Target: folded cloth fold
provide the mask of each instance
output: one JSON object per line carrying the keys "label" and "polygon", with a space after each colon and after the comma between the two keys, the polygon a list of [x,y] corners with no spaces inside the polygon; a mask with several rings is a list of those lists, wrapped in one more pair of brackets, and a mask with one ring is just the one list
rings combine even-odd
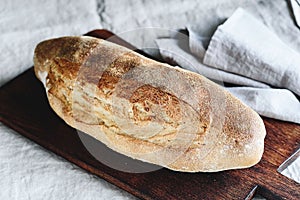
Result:
{"label": "folded cloth fold", "polygon": [[[181,67],[200,74],[220,83],[224,82],[243,86],[245,87],[231,87],[226,89],[250,107],[258,112],[260,115],[281,120],[288,121],[300,124],[300,104],[298,99],[291,91],[298,94],[300,87],[300,54],[287,46],[273,33],[266,27],[239,7],[235,12],[223,25],[219,26],[209,42],[208,37],[201,37],[188,27],[188,39],[172,38],[167,38],[157,39],[156,42],[163,58],[168,61],[172,61]],[[269,85],[284,88],[288,89],[274,89]]]}
{"label": "folded cloth fold", "polygon": [[300,104],[297,98],[293,94],[293,93],[286,89],[257,88],[247,87],[230,87],[226,89],[242,101],[261,115],[266,117],[273,118],[281,120],[288,121],[300,124]]}
{"label": "folded cloth fold", "polygon": [[234,73],[278,87],[288,89],[300,96],[300,54],[285,44],[272,32],[262,23],[249,14],[241,8],[239,8],[234,13],[224,24],[219,26],[213,36],[203,59],[203,63],[210,66],[223,70]]}
{"label": "folded cloth fold", "polygon": [[[201,74],[206,77],[214,80],[220,82],[224,82],[241,85],[248,86],[263,88],[269,88],[268,85],[251,79],[228,72],[210,67],[201,63],[200,60],[195,57],[188,52],[181,48],[178,40],[170,38],[164,39],[157,39],[156,42],[159,47],[159,50],[162,56],[166,60],[171,61],[185,69]],[[197,48],[196,45],[193,47]]]}
{"label": "folded cloth fold", "polygon": [[188,29],[189,39],[189,47],[190,51],[193,55],[197,57],[198,57],[202,62],[204,57],[209,43],[211,38],[209,37],[203,37],[199,35],[195,32],[191,29],[193,28],[186,28]]}

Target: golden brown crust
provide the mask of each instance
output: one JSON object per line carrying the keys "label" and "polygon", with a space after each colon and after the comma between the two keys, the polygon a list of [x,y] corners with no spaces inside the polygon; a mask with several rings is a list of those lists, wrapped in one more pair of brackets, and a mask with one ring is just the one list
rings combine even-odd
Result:
{"label": "golden brown crust", "polygon": [[87,37],[65,37],[42,42],[36,47],[34,60],[36,76],[45,84],[50,104],[54,111],[70,125],[94,137],[113,149],[128,156],[148,162],[164,166],[174,170],[192,172],[202,171],[209,172],[248,167],[257,163],[261,158],[263,152],[265,132],[264,125],[259,115],[219,86],[200,75],[151,60],[127,49],[103,40]]}

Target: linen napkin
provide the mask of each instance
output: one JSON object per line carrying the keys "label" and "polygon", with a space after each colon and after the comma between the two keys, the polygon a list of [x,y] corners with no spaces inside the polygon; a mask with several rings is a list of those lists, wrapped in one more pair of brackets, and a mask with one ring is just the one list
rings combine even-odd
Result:
{"label": "linen napkin", "polygon": [[[286,89],[280,89],[270,88],[270,86],[275,86],[289,89],[297,94],[300,83],[298,84],[300,77],[300,69],[292,62],[299,63],[300,55],[280,41],[275,34],[244,10],[239,7],[234,13],[224,24],[219,26],[211,39],[206,37],[200,37],[188,27],[188,40],[183,40],[179,38],[167,38],[157,39],[156,42],[163,58],[169,61],[171,60],[183,68],[190,70],[203,75],[210,79],[221,82],[231,83],[245,87],[231,87],[226,89],[246,104],[263,116],[291,122],[300,123],[300,105],[299,101],[293,93]],[[260,36],[256,36],[259,32]]]}
{"label": "linen napkin", "polygon": [[165,60],[170,60],[182,67],[191,71],[202,74],[202,75],[219,82],[224,82],[236,84],[241,85],[245,85],[262,88],[269,88],[270,86],[261,82],[256,81],[251,79],[228,72],[214,68],[208,66],[203,64],[200,60],[179,46],[180,40],[169,38],[165,39],[160,39],[156,40],[157,45],[158,44],[160,52],[162,56]]}
{"label": "linen napkin", "polygon": [[293,122],[300,123],[300,114],[299,116],[300,108],[300,104],[297,98],[293,94],[293,93],[286,89],[270,89],[272,88],[267,89],[246,87],[228,87],[227,90],[237,97],[243,102],[253,109],[257,111],[260,115],[281,120]]}
{"label": "linen napkin", "polygon": [[300,96],[300,53],[294,50],[281,41],[278,37],[259,21],[253,17],[244,10],[239,7],[234,13],[224,24],[219,26],[213,36],[206,52],[203,61],[204,64],[220,69],[245,76],[277,87],[289,89]]}

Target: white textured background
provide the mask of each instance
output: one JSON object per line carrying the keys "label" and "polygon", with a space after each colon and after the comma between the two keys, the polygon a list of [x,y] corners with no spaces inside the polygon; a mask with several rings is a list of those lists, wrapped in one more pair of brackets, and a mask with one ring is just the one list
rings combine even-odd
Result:
{"label": "white textured background", "polygon": [[[175,29],[191,26],[195,30],[203,35],[211,35],[217,25],[230,16],[237,7],[241,6],[260,19],[284,41],[293,48],[300,52],[299,29],[295,26],[288,8],[287,1],[283,0],[262,1],[218,0],[186,1],[175,0],[171,1],[143,1],[131,0],[125,1],[109,0],[88,1],[82,0],[66,1],[52,0],[54,1],[38,0],[25,1],[17,0],[0,0],[0,86],[31,66],[34,46],[43,39],[65,35],[79,35],[96,28],[105,28],[117,33],[132,30],[139,27],[155,27]],[[134,197],[99,178],[91,175],[66,161],[47,151],[1,124],[0,125],[0,185],[1,189],[0,199],[134,199]],[[146,38],[127,37],[133,43],[148,42]]]}

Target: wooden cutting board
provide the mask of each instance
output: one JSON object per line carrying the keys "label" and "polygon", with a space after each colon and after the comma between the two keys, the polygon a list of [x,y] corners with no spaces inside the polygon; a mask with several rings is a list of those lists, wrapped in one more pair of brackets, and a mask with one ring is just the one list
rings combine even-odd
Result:
{"label": "wooden cutting board", "polygon": [[[226,171],[215,173],[184,173],[176,172],[163,168],[156,171],[145,173],[129,173],[113,169],[103,164],[93,157],[87,150],[82,143],[80,137],[90,142],[98,151],[101,156],[110,155],[115,155],[125,161],[128,160],[139,165],[144,163],[139,161],[135,161],[122,155],[113,152],[101,143],[86,134],[78,132],[69,126],[52,111],[48,103],[43,86],[37,79],[34,74],[33,67],[5,85],[0,90],[0,121],[14,130],[42,146],[46,149],[59,155],[89,172],[98,176],[140,198],[145,199],[251,199],[254,193],[258,193],[263,196],[269,199],[300,199],[300,184],[278,173],[276,170],[281,163],[286,159],[299,147],[300,141],[300,126],[296,124],[270,119],[263,118],[267,131],[267,136],[265,142],[265,151],[261,162],[253,167],[248,169]],[[96,30],[86,34],[88,35],[105,39],[113,35],[113,34],[105,30]],[[115,37],[112,41],[131,48],[135,48],[119,38]],[[126,163],[118,163],[125,166]]]}

